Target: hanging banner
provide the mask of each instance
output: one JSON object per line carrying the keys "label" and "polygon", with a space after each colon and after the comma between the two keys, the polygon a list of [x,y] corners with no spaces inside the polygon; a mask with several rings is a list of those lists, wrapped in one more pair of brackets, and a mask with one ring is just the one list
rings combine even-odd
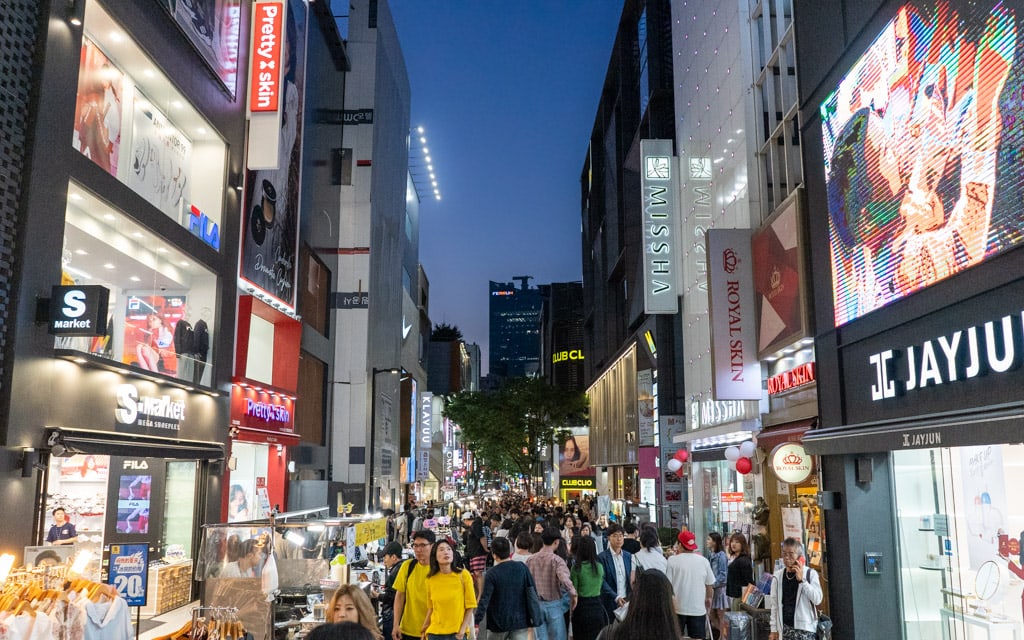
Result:
{"label": "hanging banner", "polygon": [[355,545],[358,546],[366,544],[370,542],[387,537],[387,517],[355,524]]}
{"label": "hanging banner", "polygon": [[637,396],[638,434],[640,447],[655,446],[656,399],[655,394],[653,372],[649,369],[637,371]]}
{"label": "hanging banner", "polygon": [[713,376],[713,394],[716,400],[759,400],[762,392],[760,362],[757,358],[750,229],[712,229],[707,231],[708,274]]}

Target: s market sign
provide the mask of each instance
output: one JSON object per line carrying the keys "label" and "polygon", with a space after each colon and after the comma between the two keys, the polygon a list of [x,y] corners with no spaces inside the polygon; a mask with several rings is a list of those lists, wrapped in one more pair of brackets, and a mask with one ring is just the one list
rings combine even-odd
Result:
{"label": "s market sign", "polygon": [[107,332],[107,324],[109,296],[109,289],[96,285],[86,285],[82,286],[53,286],[51,292],[48,331],[51,335],[68,336],[104,336]]}

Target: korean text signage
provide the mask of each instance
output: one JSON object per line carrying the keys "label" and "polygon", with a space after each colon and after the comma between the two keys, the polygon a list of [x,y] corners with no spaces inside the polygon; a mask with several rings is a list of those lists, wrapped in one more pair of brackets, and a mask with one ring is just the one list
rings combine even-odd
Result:
{"label": "korean text signage", "polygon": [[795,484],[803,482],[812,474],[812,459],[805,451],[802,445],[790,442],[778,445],[772,452],[770,456],[770,462],[772,470],[781,481]]}
{"label": "korean text signage", "polygon": [[641,140],[641,184],[643,203],[644,279],[645,287],[644,296],[645,314],[677,314],[679,290],[678,263],[680,257],[677,246],[677,182],[674,171],[673,142],[669,140]]}
{"label": "korean text signage", "polygon": [[125,598],[128,607],[145,606],[147,602],[148,560],[148,544],[110,545],[108,583],[116,588],[120,596]]}
{"label": "korean text signage", "polygon": [[231,425],[263,431],[290,433],[294,432],[294,403],[290,397],[251,387],[233,386],[231,396],[231,408],[230,419]]}
{"label": "korean text signage", "polygon": [[560,478],[560,490],[594,490],[596,487],[596,479],[593,477],[572,477],[568,478]]}
{"label": "korean text signage", "polygon": [[370,542],[382,539],[387,536],[387,518],[381,518],[379,519],[357,523],[355,526],[355,545],[360,546]]}
{"label": "korean text signage", "polygon": [[50,334],[65,336],[102,336],[107,334],[107,316],[109,296],[109,289],[95,284],[85,286],[54,286],[51,293],[49,325],[48,329]]}
{"label": "korean text signage", "polygon": [[358,109],[350,110],[328,109],[316,109],[316,118],[318,123],[325,124],[355,125],[364,124],[373,124],[373,109]]}
{"label": "korean text signage", "polygon": [[789,370],[773,376],[768,379],[768,392],[771,396],[815,381],[815,362],[808,362]]}
{"label": "korean text signage", "polygon": [[714,373],[712,381],[714,397],[719,400],[758,400],[761,395],[761,371],[756,348],[755,318],[750,231],[746,229],[713,229],[707,231],[707,243],[711,321],[712,358]]}
{"label": "korean text signage", "polygon": [[275,112],[279,109],[282,54],[282,41],[284,37],[284,20],[285,8],[281,0],[269,0],[255,4],[253,10],[253,29],[249,84],[250,90],[250,112]]}
{"label": "korean text signage", "polygon": [[432,421],[433,415],[433,393],[423,393],[420,397],[419,439],[416,450],[419,457],[416,466],[416,480],[424,480],[429,477],[430,453],[432,445],[433,431]]}

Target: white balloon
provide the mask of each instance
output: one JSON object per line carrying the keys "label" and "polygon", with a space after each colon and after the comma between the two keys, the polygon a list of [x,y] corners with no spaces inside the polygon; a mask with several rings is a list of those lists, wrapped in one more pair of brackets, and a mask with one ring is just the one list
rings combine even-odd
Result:
{"label": "white balloon", "polygon": [[733,462],[737,460],[741,457],[740,450],[737,446],[731,446],[725,449],[725,456],[728,461]]}
{"label": "white balloon", "polygon": [[740,457],[752,458],[756,450],[756,444],[750,441],[746,441],[741,444],[739,448]]}
{"label": "white balloon", "polygon": [[678,471],[682,466],[682,462],[672,457],[667,463],[667,467],[670,472],[674,473]]}

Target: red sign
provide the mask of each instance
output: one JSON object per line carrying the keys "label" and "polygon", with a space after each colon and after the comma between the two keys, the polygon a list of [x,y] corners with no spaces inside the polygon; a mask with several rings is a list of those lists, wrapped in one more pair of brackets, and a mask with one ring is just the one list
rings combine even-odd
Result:
{"label": "red sign", "polygon": [[284,32],[283,26],[284,6],[279,0],[255,4],[253,19],[253,32],[249,82],[250,90],[250,112],[278,112],[280,100],[281,57]]}
{"label": "red sign", "polygon": [[744,492],[721,492],[721,503],[742,503],[744,500]]}
{"label": "red sign", "polygon": [[808,362],[788,371],[773,376],[768,379],[768,391],[770,395],[777,394],[814,381],[816,380],[815,367],[815,362]]}
{"label": "red sign", "polygon": [[231,395],[230,422],[232,426],[269,432],[294,433],[294,401],[292,397],[251,386],[233,385]]}

